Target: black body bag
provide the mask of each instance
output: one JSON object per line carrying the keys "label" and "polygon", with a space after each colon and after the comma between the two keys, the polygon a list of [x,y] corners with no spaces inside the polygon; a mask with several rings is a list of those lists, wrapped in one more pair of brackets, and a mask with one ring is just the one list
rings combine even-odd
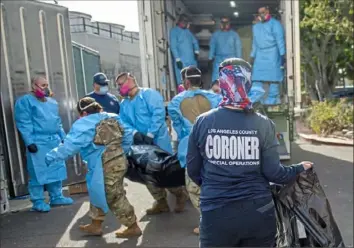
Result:
{"label": "black body bag", "polygon": [[177,154],[172,155],[165,151],[154,145],[133,145],[127,155],[128,164],[128,170],[125,177],[133,182],[137,182],[143,184],[151,184],[156,187],[163,188],[177,187],[185,185],[185,169],[180,167],[180,164],[177,158]]}
{"label": "black body bag", "polygon": [[[298,175],[294,181],[285,186],[271,185],[276,209],[278,234],[277,235],[277,247],[345,247],[340,231],[334,219],[330,205],[323,189],[320,184],[317,174],[312,169]],[[301,222],[303,225],[303,230],[301,227]],[[296,222],[300,221],[300,225]]]}

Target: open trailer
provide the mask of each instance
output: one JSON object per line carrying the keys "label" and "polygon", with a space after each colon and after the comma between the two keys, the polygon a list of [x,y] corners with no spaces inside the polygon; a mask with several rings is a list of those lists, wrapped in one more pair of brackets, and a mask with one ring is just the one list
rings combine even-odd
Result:
{"label": "open trailer", "polygon": [[280,144],[279,149],[281,159],[290,159],[291,151],[290,143],[293,138],[293,122],[295,106],[300,106],[301,98],[300,75],[300,52],[299,29],[299,2],[295,0],[239,0],[235,1],[223,0],[164,0],[160,1],[140,0],[138,2],[140,33],[140,43],[142,74],[142,86],[154,88],[161,92],[167,103],[176,93],[176,85],[172,63],[173,63],[169,46],[169,32],[176,24],[177,19],[180,14],[188,14],[192,20],[190,29],[198,39],[200,47],[200,54],[198,64],[203,73],[204,88],[209,88],[211,77],[211,72],[208,68],[208,61],[209,41],[212,34],[219,26],[219,17],[226,16],[231,18],[232,26],[238,33],[242,41],[244,59],[249,60],[252,44],[252,23],[259,7],[264,6],[269,6],[272,15],[281,21],[285,30],[286,52],[287,59],[286,74],[284,80],[285,96],[280,108],[270,108],[266,109],[268,115],[276,124]]}

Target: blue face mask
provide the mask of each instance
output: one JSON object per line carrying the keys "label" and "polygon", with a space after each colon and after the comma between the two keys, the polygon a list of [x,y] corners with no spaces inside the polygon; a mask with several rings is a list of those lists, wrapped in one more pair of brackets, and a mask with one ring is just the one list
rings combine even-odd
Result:
{"label": "blue face mask", "polygon": [[107,94],[108,90],[109,90],[108,86],[101,86],[99,92],[99,94],[103,95]]}

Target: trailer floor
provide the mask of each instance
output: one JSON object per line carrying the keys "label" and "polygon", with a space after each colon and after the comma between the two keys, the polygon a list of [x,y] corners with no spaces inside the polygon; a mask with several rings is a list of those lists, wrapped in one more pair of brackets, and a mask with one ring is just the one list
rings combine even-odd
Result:
{"label": "trailer floor", "polygon": [[[40,214],[24,210],[17,213],[8,214],[0,217],[1,223],[1,241],[0,246],[4,248],[23,247],[100,247],[104,248],[115,247],[185,247],[198,247],[198,237],[193,235],[192,231],[198,222],[198,215],[196,210],[188,203],[186,211],[180,214],[171,213],[147,218],[143,212],[154,202],[145,187],[128,181],[127,193],[129,198],[134,206],[144,235],[137,239],[127,240],[115,239],[114,232],[119,226],[112,214],[108,215],[104,225],[104,237],[85,237],[78,231],[78,226],[89,221],[86,215],[89,208],[88,196],[78,196],[74,197],[76,201],[73,206],[54,208],[50,213]],[[347,247],[353,245],[353,152],[352,147],[342,147],[310,144],[306,142],[297,142],[293,147],[293,162],[298,162],[302,160],[309,160],[315,163],[315,168],[330,202],[334,216],[338,224]],[[170,206],[174,206],[173,199],[170,199]]]}

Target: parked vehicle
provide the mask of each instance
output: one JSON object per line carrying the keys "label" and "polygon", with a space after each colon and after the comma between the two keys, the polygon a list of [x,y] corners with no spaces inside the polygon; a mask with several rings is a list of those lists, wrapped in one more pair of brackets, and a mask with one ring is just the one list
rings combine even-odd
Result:
{"label": "parked vehicle", "polygon": [[[46,75],[50,86],[54,93],[54,97],[59,103],[60,113],[65,131],[68,131],[72,123],[77,119],[76,104],[79,96],[75,81],[71,38],[68,14],[68,9],[58,5],[36,1],[1,1],[1,8],[1,105],[2,109],[0,119],[2,131],[5,135],[1,135],[0,139],[4,153],[4,160],[5,165],[3,169],[7,181],[7,185],[12,197],[20,196],[27,194],[27,176],[25,156],[25,148],[20,135],[16,128],[14,120],[14,106],[16,99],[31,90],[31,77],[37,75]],[[79,159],[75,158],[67,162],[68,178],[64,184],[78,182],[84,180],[83,168]]]}
{"label": "parked vehicle", "polygon": [[270,108],[266,109],[267,114],[276,124],[280,144],[279,151],[282,159],[291,159],[291,147],[290,143],[293,139],[294,125],[294,106],[299,107],[301,103],[300,70],[299,12],[299,1],[291,0],[270,0],[258,1],[254,0],[242,1],[218,1],[164,0],[160,1],[140,0],[138,4],[140,31],[140,43],[142,74],[142,86],[154,88],[161,92],[167,103],[177,93],[171,54],[169,47],[169,31],[176,25],[177,17],[182,13],[191,15],[192,22],[190,30],[194,33],[200,44],[199,67],[203,73],[204,88],[210,88],[211,72],[207,68],[208,60],[209,42],[211,35],[218,27],[217,21],[223,16],[230,16],[233,27],[239,34],[243,44],[243,58],[248,61],[252,45],[252,23],[259,7],[266,6],[270,7],[272,15],[281,20],[285,30],[285,34],[287,62],[285,82],[285,95],[281,110]]}

